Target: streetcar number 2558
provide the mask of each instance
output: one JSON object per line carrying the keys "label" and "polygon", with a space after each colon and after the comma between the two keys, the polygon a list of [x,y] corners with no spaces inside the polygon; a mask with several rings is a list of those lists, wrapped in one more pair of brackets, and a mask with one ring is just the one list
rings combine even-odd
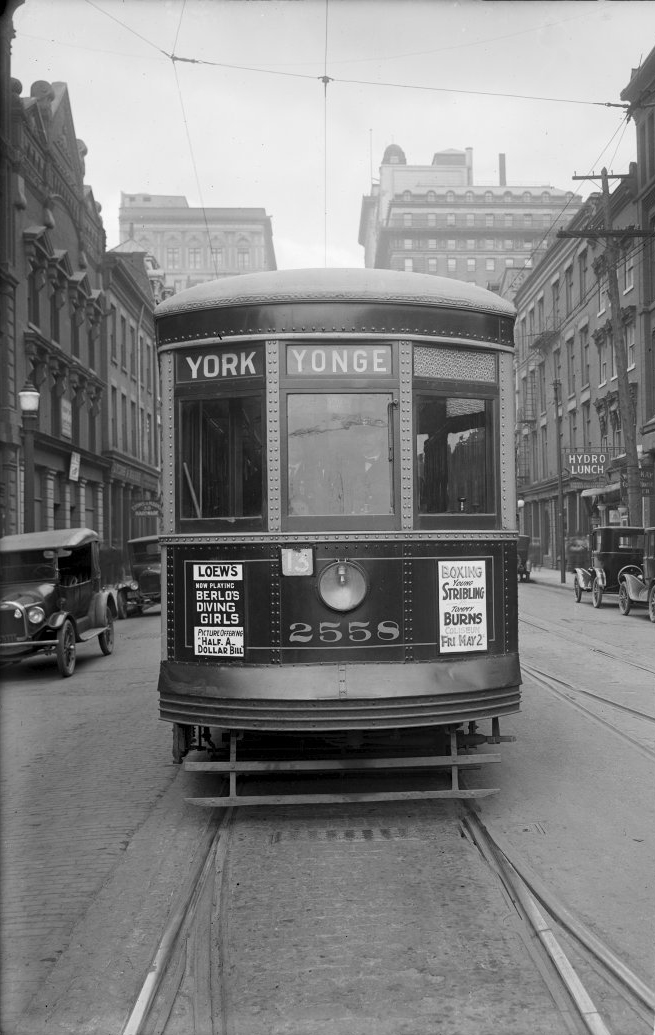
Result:
{"label": "streetcar number 2558", "polygon": [[333,643],[343,640],[360,643],[374,639],[388,642],[398,639],[400,635],[400,631],[398,623],[389,620],[379,622],[373,629],[368,621],[333,622],[323,621],[316,626],[303,622],[291,623],[289,629],[289,642],[308,643],[316,638],[320,641],[326,643]]}

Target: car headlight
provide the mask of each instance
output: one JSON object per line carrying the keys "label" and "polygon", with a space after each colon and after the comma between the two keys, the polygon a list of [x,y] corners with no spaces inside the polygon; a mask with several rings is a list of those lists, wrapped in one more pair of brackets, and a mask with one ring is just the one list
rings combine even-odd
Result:
{"label": "car headlight", "polygon": [[40,606],[35,606],[28,608],[27,615],[29,622],[36,625],[44,621],[45,617],[45,610]]}
{"label": "car headlight", "polygon": [[138,582],[134,581],[130,583],[130,589],[134,591],[136,591],[140,588]]}
{"label": "car headlight", "polygon": [[364,573],[358,566],[348,561],[338,561],[325,568],[318,579],[318,592],[320,597],[327,606],[334,610],[344,612],[352,610],[360,604],[366,595],[368,587]]}

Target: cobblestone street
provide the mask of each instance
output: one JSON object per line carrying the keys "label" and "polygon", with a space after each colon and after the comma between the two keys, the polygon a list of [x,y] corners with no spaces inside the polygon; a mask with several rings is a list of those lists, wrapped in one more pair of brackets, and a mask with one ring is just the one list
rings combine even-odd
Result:
{"label": "cobblestone street", "polygon": [[73,928],[120,862],[131,840],[178,774],[170,754],[170,728],[157,720],[156,687],[160,624],[158,612],[116,624],[116,652],[108,658],[101,655],[95,642],[79,650],[76,672],[70,679],[60,679],[53,659],[39,658],[4,671],[1,702],[2,786],[2,839],[1,882],[2,904],[2,1035],[14,1035],[16,1020],[68,945]]}

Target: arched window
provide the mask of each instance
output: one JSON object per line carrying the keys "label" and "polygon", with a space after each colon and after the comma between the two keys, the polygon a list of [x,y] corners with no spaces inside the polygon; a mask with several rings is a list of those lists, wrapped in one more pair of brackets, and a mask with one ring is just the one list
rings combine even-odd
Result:
{"label": "arched window", "polygon": [[427,192],[427,202],[430,204],[435,204],[436,202],[436,195],[434,191],[431,190]]}
{"label": "arched window", "polygon": [[493,202],[493,193],[490,191],[486,191],[484,197],[485,203],[489,204]]}
{"label": "arched window", "polygon": [[412,198],[412,194],[410,190],[405,190],[402,196],[402,200],[405,202],[411,202]]}
{"label": "arched window", "polygon": [[525,191],[523,194],[523,201],[526,203],[531,203],[532,199],[532,195],[530,191]]}
{"label": "arched window", "polygon": [[446,195],[446,201],[449,205],[450,204],[454,203],[455,199],[455,196],[453,191],[448,191]]}
{"label": "arched window", "polygon": [[550,192],[546,191],[544,191],[541,195],[541,199],[543,204],[549,204],[551,200],[551,196]]}
{"label": "arched window", "polygon": [[474,195],[472,191],[467,191],[465,197],[466,203],[469,204],[473,203],[474,197]]}

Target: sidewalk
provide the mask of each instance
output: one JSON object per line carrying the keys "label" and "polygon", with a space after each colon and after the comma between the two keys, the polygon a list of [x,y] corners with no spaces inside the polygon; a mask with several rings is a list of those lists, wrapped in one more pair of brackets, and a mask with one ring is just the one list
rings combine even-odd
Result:
{"label": "sidewalk", "polygon": [[574,573],[569,571],[565,572],[565,583],[561,582],[561,573],[559,567],[555,569],[544,567],[533,567],[530,576],[530,583],[552,586],[572,591],[573,585]]}

